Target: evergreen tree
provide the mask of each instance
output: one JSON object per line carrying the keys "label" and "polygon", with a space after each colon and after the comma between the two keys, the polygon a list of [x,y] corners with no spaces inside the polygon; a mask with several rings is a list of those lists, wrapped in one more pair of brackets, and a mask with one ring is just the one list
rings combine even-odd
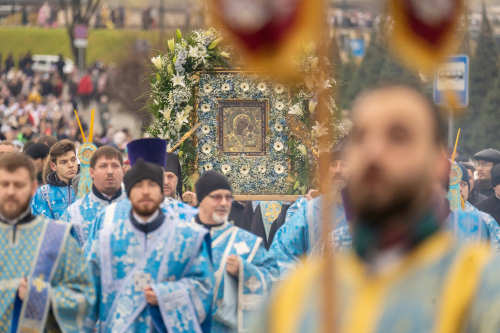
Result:
{"label": "evergreen tree", "polygon": [[467,142],[467,149],[472,154],[484,149],[489,148],[500,149],[500,137],[499,133],[500,125],[500,118],[499,114],[500,106],[500,76],[495,81],[488,94],[486,99],[482,105],[478,121],[474,124],[472,136]]}
{"label": "evergreen tree", "polygon": [[399,60],[395,57],[389,53],[388,53],[382,69],[380,75],[380,79],[384,80],[393,79],[398,79],[398,81],[407,83],[419,86],[421,85],[421,80],[417,73],[414,72],[400,64]]}
{"label": "evergreen tree", "polygon": [[349,49],[348,54],[348,61],[342,65],[341,69],[339,73],[339,79],[337,79],[338,96],[336,101],[337,105],[340,110],[347,108],[350,102],[349,95],[349,91],[354,78],[357,72],[358,68],[355,57],[353,56],[351,51]]}
{"label": "evergreen tree", "polygon": [[338,74],[341,68],[342,64],[339,47],[337,41],[336,33],[335,32],[333,38],[330,39],[329,52],[329,61],[331,65],[332,77],[336,77]]}
{"label": "evergreen tree", "polygon": [[[464,117],[461,123],[464,138],[465,148],[468,153],[474,153],[479,143],[474,142],[475,138],[480,134],[475,132],[484,126],[480,123],[482,117],[480,117],[482,105],[487,98],[489,90],[494,86],[499,71],[498,62],[498,51],[495,43],[493,31],[486,12],[486,7],[483,5],[481,30],[478,38],[475,56],[471,59],[469,84],[470,88],[469,105],[468,111]],[[488,109],[492,106],[488,104]]]}
{"label": "evergreen tree", "polygon": [[[374,29],[371,35],[370,43],[366,50],[365,55],[348,89],[347,106],[351,103],[355,97],[367,87],[374,84],[380,79],[380,75],[386,58],[386,45],[383,37],[383,33],[379,33]],[[380,30],[383,31],[382,24]]]}

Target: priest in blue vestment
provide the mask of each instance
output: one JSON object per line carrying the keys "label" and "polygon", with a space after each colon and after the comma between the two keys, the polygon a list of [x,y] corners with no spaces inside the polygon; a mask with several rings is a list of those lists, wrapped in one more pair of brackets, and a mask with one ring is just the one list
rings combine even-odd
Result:
{"label": "priest in blue vestment", "polygon": [[[309,201],[301,198],[289,208],[285,224],[277,231],[270,248],[269,253],[278,263],[280,280],[284,278],[298,266],[302,265],[301,258],[319,252],[324,243],[319,242],[321,234],[321,220],[323,195]],[[341,143],[332,149],[329,173],[329,181],[324,183],[323,191],[331,191],[335,202],[331,207],[331,220],[335,246],[335,251],[344,251],[350,248],[352,241],[341,196],[341,190],[347,183],[349,172],[344,158],[345,154],[345,143]]]}
{"label": "priest in blue vestment", "polygon": [[263,239],[251,233],[235,226],[227,220],[230,213],[233,196],[230,184],[226,177],[214,171],[208,171],[201,175],[195,185],[197,197],[199,201],[199,213],[193,220],[193,225],[201,225],[210,231],[213,261],[215,270],[215,286],[213,294],[212,329],[213,333],[234,332],[242,332],[248,329],[253,314],[263,304],[270,292],[273,282],[277,277],[277,268],[276,261],[270,257],[263,244]]}
{"label": "priest in blue vestment", "polygon": [[500,265],[487,244],[462,242],[448,231],[440,212],[436,210],[437,196],[444,200],[444,195],[436,190],[436,184],[441,184],[450,175],[450,165],[441,152],[444,133],[440,112],[421,90],[411,85],[396,83],[384,83],[365,92],[355,100],[351,111],[353,126],[347,160],[351,171],[347,191],[347,196],[353,218],[349,220],[353,237],[352,250],[335,255],[335,260],[308,260],[305,266],[283,283],[256,323],[255,332],[301,333],[320,332],[329,327],[338,332],[371,332],[376,333],[399,332],[415,333],[426,332],[468,332],[481,333],[500,332],[500,285],[498,281]]}
{"label": "priest in blue vestment", "polygon": [[159,207],[163,200],[163,184],[164,170],[159,166],[139,159],[124,177],[126,191],[132,207],[129,213],[129,218],[120,223],[112,223],[103,227],[97,241],[93,242],[89,258],[96,288],[97,302],[86,322],[86,331],[92,332],[98,319],[100,332],[210,332],[214,276],[210,253],[210,234],[203,227],[179,220],[178,215],[169,208],[166,213]]}
{"label": "priest in blue vestment", "polygon": [[[169,163],[168,159],[171,155],[166,152],[167,148],[167,141],[162,139],[154,138],[145,138],[130,142],[127,147],[130,165],[133,167],[136,161],[140,158],[147,162],[155,164],[170,171],[165,172],[165,176],[163,186],[163,193],[174,193],[165,187],[167,183],[170,187],[170,181],[165,179],[169,173],[175,171],[178,166],[178,159],[173,161],[176,163]],[[127,198],[111,204],[101,211],[92,223],[89,232],[87,242],[84,249],[85,254],[89,253],[93,242],[98,238],[99,232],[105,224],[117,223],[121,223],[128,218],[131,207],[130,199]],[[191,206],[166,195],[164,201],[160,206],[165,214],[169,210],[174,211],[178,218],[183,221],[190,222],[197,213],[197,209]],[[179,185],[174,187],[179,191]],[[181,182],[181,178],[177,181]]]}
{"label": "priest in blue vestment", "polygon": [[126,194],[122,191],[123,169],[123,156],[115,147],[103,146],[95,151],[90,160],[90,174],[93,181],[92,190],[83,197],[74,202],[66,211],[61,218],[62,221],[70,222],[73,226],[73,231],[76,235],[81,246],[84,246],[88,237],[92,222],[102,210],[112,203],[117,202],[126,198]]}
{"label": "priest in blue vestment", "polygon": [[37,188],[35,164],[26,155],[13,153],[4,153],[0,159],[0,313],[0,332],[12,333],[19,332],[82,332],[85,318],[95,302],[95,291],[89,266],[78,243],[71,234],[71,227],[68,223],[52,221],[43,216],[36,216],[31,213],[30,201]]}

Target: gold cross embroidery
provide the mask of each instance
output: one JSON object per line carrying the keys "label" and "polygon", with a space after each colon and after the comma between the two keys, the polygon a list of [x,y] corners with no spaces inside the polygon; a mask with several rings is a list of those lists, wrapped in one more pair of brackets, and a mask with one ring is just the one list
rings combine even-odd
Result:
{"label": "gold cross embroidery", "polygon": [[44,275],[42,274],[34,280],[33,284],[36,288],[36,291],[40,293],[43,289],[47,287],[47,286],[46,282],[43,281]]}
{"label": "gold cross embroidery", "polygon": [[265,216],[274,220],[275,219],[276,219],[279,214],[281,209],[281,205],[278,203],[271,203],[267,208],[267,210],[265,214]]}

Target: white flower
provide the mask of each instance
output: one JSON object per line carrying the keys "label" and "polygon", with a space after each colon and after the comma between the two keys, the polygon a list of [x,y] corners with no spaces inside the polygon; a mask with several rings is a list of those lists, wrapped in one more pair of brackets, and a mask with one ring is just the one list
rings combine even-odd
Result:
{"label": "white flower", "polygon": [[245,92],[249,90],[250,88],[248,83],[242,83],[240,86],[241,89]]}
{"label": "white flower", "polygon": [[222,91],[229,91],[230,89],[230,85],[228,84],[223,84],[221,88]]}
{"label": "white flower", "polygon": [[213,169],[213,165],[210,163],[208,163],[204,165],[204,170],[207,171],[211,170]]}
{"label": "white flower", "polygon": [[266,167],[263,165],[259,165],[258,167],[258,171],[262,173],[266,172]]}
{"label": "white flower", "polygon": [[210,111],[211,109],[210,105],[208,104],[202,104],[201,109],[204,113],[205,111],[205,113]]}
{"label": "white flower", "polygon": [[281,124],[277,123],[274,127],[276,131],[281,132],[283,130],[283,126]]}
{"label": "white flower", "polygon": [[196,47],[190,46],[190,51],[189,49],[188,57],[197,58],[199,57],[198,51],[198,47],[194,46]]}
{"label": "white flower", "polygon": [[185,114],[183,111],[183,113],[179,113],[176,119],[176,124],[177,124],[179,128],[179,130],[182,125],[182,124],[190,122],[189,121],[189,114]]}
{"label": "white flower", "polygon": [[205,125],[203,126],[202,127],[202,131],[204,134],[208,134],[210,131],[210,130],[209,126]]}
{"label": "white flower", "polygon": [[229,173],[231,170],[231,166],[227,164],[223,164],[225,165],[222,165],[222,172],[225,174]]}
{"label": "white flower", "polygon": [[248,167],[244,166],[240,168],[240,173],[244,175],[247,175],[249,172],[250,171]]}
{"label": "white flower", "polygon": [[274,143],[274,148],[276,151],[280,151],[283,150],[284,147],[282,143],[278,141]]}
{"label": "white flower", "polygon": [[318,103],[319,102],[309,101],[309,112],[312,114],[315,110]]}
{"label": "white flower", "polygon": [[302,110],[301,109],[299,104],[294,104],[290,109],[288,113],[291,114],[299,116],[302,116],[303,114]]}
{"label": "white flower", "polygon": [[205,93],[209,93],[213,91],[213,89],[209,84],[205,84],[203,87],[203,89]]}
{"label": "white flower", "polygon": [[303,155],[307,155],[307,151],[306,147],[302,144],[301,144],[297,146],[297,148]]}
{"label": "white flower", "polygon": [[162,60],[161,56],[157,56],[159,57],[153,57],[151,60],[154,66],[158,69],[160,69],[161,68],[163,64],[163,60]]}
{"label": "white flower", "polygon": [[198,55],[201,59],[204,64],[206,63],[206,58],[210,57],[209,56],[205,47],[204,46],[200,46],[200,49],[197,51],[199,52]]}
{"label": "white flower", "polygon": [[176,75],[172,77],[173,86],[179,85],[185,87],[184,78],[186,76],[181,76],[178,74],[176,74]]}
{"label": "white flower", "polygon": [[285,170],[283,166],[278,164],[276,164],[274,169],[277,174],[282,174]]}
{"label": "white flower", "polygon": [[318,122],[316,120],[316,125],[314,126],[312,126],[312,136],[317,138],[328,134],[328,129]]}
{"label": "white flower", "polygon": [[318,81],[317,79],[317,85],[320,92],[328,88],[330,88],[332,87],[329,82],[330,80],[319,79]]}
{"label": "white flower", "polygon": [[282,94],[280,93],[284,92],[284,86],[282,84],[278,84],[274,87],[274,91],[279,94]]}
{"label": "white flower", "polygon": [[280,102],[279,102],[277,103],[276,104],[276,108],[281,111],[284,107],[284,103]]}
{"label": "white flower", "polygon": [[204,144],[202,147],[202,152],[206,154],[209,154],[211,151],[211,146],[207,144]]}
{"label": "white flower", "polygon": [[161,110],[160,113],[162,113],[164,117],[167,122],[170,120],[171,116],[171,111],[173,110],[169,109],[164,109],[166,110]]}
{"label": "white flower", "polygon": [[262,92],[266,90],[267,89],[267,85],[263,82],[262,82],[257,85],[257,89]]}

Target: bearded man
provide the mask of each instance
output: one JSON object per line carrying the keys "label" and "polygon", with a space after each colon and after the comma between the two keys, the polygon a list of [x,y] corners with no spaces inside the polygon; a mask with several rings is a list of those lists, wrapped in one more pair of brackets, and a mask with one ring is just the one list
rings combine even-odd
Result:
{"label": "bearded man", "polygon": [[[347,159],[351,171],[347,192],[352,218],[350,222],[353,238],[352,250],[345,254],[337,255],[332,266],[326,266],[324,261],[308,261],[305,267],[282,284],[259,320],[255,332],[294,332],[319,332],[324,318],[333,318],[331,326],[341,332],[468,332],[483,333],[500,331],[500,314],[495,310],[500,303],[500,289],[497,284],[500,268],[488,245],[479,243],[464,245],[446,230],[446,219],[441,219],[436,205],[438,197],[435,187],[450,175],[450,164],[442,154],[443,124],[436,106],[417,88],[400,83],[392,83],[375,87],[364,93],[354,101],[352,109],[353,126]],[[326,312],[322,300],[334,300],[333,313]],[[329,281],[323,277],[333,276]]]}

